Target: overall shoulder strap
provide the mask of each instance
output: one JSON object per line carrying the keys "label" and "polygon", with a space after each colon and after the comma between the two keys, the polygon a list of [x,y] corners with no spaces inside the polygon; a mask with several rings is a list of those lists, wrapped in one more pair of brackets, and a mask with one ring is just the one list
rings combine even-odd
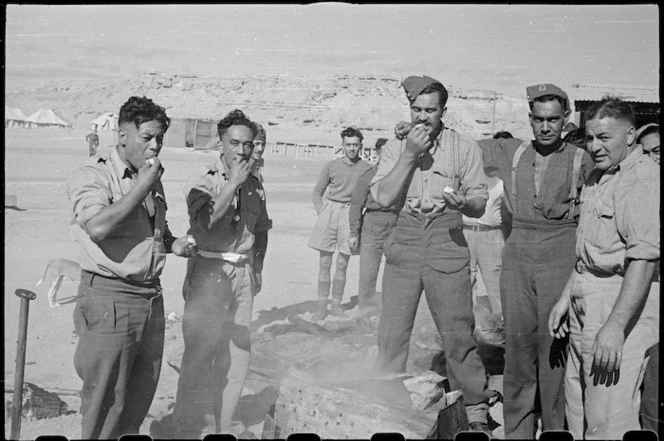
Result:
{"label": "overall shoulder strap", "polygon": [[521,145],[517,149],[514,154],[512,162],[511,177],[512,183],[511,181],[512,195],[516,205],[517,190],[517,186],[516,181],[518,164],[521,156],[529,145],[531,144],[531,141],[523,141]]}
{"label": "overall shoulder strap", "polygon": [[452,132],[454,135],[452,139],[453,163],[453,168],[454,172],[453,179],[453,187],[455,191],[460,191],[460,180],[459,159],[460,139],[460,135],[456,131],[452,130]]}
{"label": "overall shoulder strap", "polygon": [[570,188],[570,209],[568,214],[568,218],[572,219],[574,215],[574,206],[576,205],[578,196],[578,181],[582,164],[584,151],[583,149],[577,147],[574,154],[573,163],[572,176]]}

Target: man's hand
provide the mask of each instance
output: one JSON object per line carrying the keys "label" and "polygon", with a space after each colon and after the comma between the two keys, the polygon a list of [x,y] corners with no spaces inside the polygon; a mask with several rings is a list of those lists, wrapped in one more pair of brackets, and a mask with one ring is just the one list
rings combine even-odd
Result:
{"label": "man's hand", "polygon": [[404,139],[409,133],[413,127],[414,125],[411,123],[404,121],[400,121],[396,126],[394,131],[395,133],[396,138],[400,140]]}
{"label": "man's hand", "polygon": [[454,190],[450,191],[443,191],[443,197],[447,205],[450,209],[459,210],[463,209],[467,204],[467,198],[459,192]]}
{"label": "man's hand", "polygon": [[154,158],[147,159],[138,171],[137,184],[149,189],[158,181],[163,174],[164,170],[158,157],[152,157]]}
{"label": "man's hand", "polygon": [[254,296],[258,294],[261,290],[262,286],[262,273],[258,272],[257,272],[255,274],[255,281],[254,292]]}
{"label": "man's hand", "polygon": [[569,331],[568,320],[568,314],[570,303],[569,296],[563,294],[556,304],[554,306],[549,314],[548,325],[549,331],[551,336],[558,339],[561,339],[565,337]]}
{"label": "man's hand", "polygon": [[251,167],[248,161],[242,155],[236,154],[233,159],[233,163],[229,172],[229,182],[233,185],[237,187],[241,186],[247,179],[251,171]]}
{"label": "man's hand", "polygon": [[432,144],[426,126],[422,124],[417,124],[419,125],[415,125],[408,135],[406,139],[406,146],[405,151],[409,152],[415,156],[418,156],[425,151],[430,148]]}
{"label": "man's hand", "polygon": [[596,335],[592,350],[593,358],[593,366],[605,372],[611,372],[620,368],[625,337],[622,329],[607,322],[599,331]]}
{"label": "man's hand", "polygon": [[197,245],[195,240],[193,236],[189,235],[186,235],[179,238],[174,241],[171,247],[172,252],[176,255],[182,257],[190,257],[195,256],[198,252]]}
{"label": "man's hand", "polygon": [[359,243],[359,238],[357,237],[350,237],[348,240],[348,244],[351,251],[355,252]]}

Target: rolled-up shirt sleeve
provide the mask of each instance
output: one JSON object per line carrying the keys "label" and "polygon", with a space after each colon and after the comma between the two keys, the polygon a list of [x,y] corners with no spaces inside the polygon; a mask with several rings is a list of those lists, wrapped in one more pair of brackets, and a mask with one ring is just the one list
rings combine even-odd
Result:
{"label": "rolled-up shirt sleeve", "polygon": [[384,144],[381,153],[381,157],[377,167],[376,173],[370,183],[370,189],[373,200],[378,200],[377,196],[380,191],[380,180],[384,178],[395,166],[401,154],[401,142],[395,139],[393,139]]}
{"label": "rolled-up shirt sleeve", "polygon": [[461,170],[460,176],[461,180],[461,191],[466,198],[481,198],[488,201],[487,182],[484,171],[482,159],[482,152],[477,142],[470,140],[465,151],[467,152],[466,156],[466,160]]}
{"label": "rolled-up shirt sleeve", "polygon": [[93,167],[84,167],[75,171],[70,175],[67,186],[67,195],[72,205],[72,213],[77,223],[82,226],[104,208],[111,204],[110,190],[104,183],[99,171]]}
{"label": "rolled-up shirt sleeve", "polygon": [[616,190],[615,196],[616,216],[616,221],[619,234],[624,238],[626,244],[625,253],[625,260],[656,260],[660,258],[660,181],[659,170],[657,172],[639,176],[636,180],[632,180],[622,183]]}

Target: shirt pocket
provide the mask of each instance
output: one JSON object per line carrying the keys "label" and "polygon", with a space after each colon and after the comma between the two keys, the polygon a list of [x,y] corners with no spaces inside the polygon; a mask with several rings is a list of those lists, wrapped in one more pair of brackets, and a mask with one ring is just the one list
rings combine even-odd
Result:
{"label": "shirt pocket", "polygon": [[453,187],[453,175],[451,170],[440,169],[442,170],[434,170],[431,176],[431,195],[442,199],[445,187]]}
{"label": "shirt pocket", "polygon": [[606,243],[611,243],[617,240],[616,237],[617,229],[615,223],[615,207],[599,199],[591,212],[592,216],[591,215],[592,222],[587,225],[593,244],[598,245]]}

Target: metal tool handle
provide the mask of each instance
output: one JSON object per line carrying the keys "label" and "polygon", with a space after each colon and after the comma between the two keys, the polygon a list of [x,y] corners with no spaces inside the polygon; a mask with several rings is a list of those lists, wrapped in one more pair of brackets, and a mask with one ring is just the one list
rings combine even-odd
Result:
{"label": "metal tool handle", "polygon": [[27,331],[29,307],[29,301],[36,299],[36,294],[31,291],[23,289],[18,289],[14,292],[21,300],[17,347],[15,376],[13,400],[11,410],[11,435],[10,439],[17,440],[19,439],[21,425],[22,403],[24,374],[25,360],[27,341]]}

